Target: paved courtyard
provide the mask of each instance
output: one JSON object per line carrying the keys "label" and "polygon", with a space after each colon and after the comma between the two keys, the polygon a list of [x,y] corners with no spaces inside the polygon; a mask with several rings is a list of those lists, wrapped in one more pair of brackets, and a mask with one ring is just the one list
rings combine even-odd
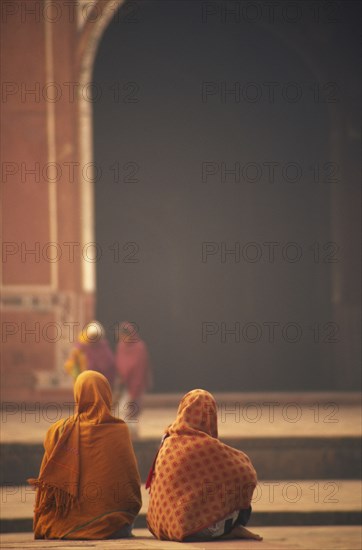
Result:
{"label": "paved courtyard", "polygon": [[[323,461],[322,479],[301,479],[281,475],[280,479],[261,479],[253,507],[255,514],[282,514],[286,521],[278,524],[271,521],[265,528],[263,521],[251,529],[264,537],[264,541],[217,541],[206,543],[178,543],[155,540],[144,527],[149,495],[143,488],[143,505],[138,528],[134,530],[135,537],[127,540],[105,541],[35,541],[31,532],[16,532],[5,533],[0,536],[1,549],[15,549],[40,548],[44,550],[81,548],[85,550],[97,548],[104,550],[118,549],[135,550],[172,549],[251,550],[356,550],[362,549],[361,528],[356,525],[361,508],[361,481],[355,476],[333,477],[323,476],[326,467]],[[345,394],[226,394],[218,396],[219,432],[221,438],[235,441],[264,439],[280,441],[323,441],[329,438],[344,442],[351,437],[357,441],[361,433],[361,410],[358,394]],[[47,429],[54,421],[71,413],[70,409],[54,404],[36,405],[7,403],[3,407],[1,417],[1,440],[8,446],[23,444],[32,446],[41,444]],[[162,396],[150,395],[137,425],[135,440],[147,446],[156,446],[165,428],[175,417],[180,396]],[[30,529],[34,497],[34,492],[23,483],[0,486],[1,508],[1,517],[4,522],[15,527],[8,530],[26,531]],[[324,514],[331,525],[312,525],[317,514]],[[338,521],[342,517],[351,519],[339,527]],[[295,460],[303,460],[295,447]],[[141,455],[139,459],[149,461],[149,457]],[[299,525],[292,522],[298,517]],[[294,466],[291,462],[288,467],[293,470]],[[343,472],[347,465],[342,462]]]}
{"label": "paved courtyard", "polygon": [[197,550],[206,549],[213,550],[360,550],[362,546],[361,531],[359,527],[334,526],[330,527],[271,527],[259,528],[254,530],[264,536],[264,540],[260,542],[254,541],[217,541],[206,543],[180,543],[155,540],[147,530],[135,530],[136,537],[128,540],[100,541],[34,541],[31,533],[0,535],[1,550],[28,549],[38,549],[46,550],[57,549],[66,550],[75,549],[90,550],[96,548],[104,550],[157,550]]}

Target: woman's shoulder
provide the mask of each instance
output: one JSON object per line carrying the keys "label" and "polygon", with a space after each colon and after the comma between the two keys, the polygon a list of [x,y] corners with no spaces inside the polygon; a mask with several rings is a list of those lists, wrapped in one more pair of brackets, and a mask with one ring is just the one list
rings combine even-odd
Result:
{"label": "woman's shoulder", "polygon": [[69,418],[62,418],[52,424],[49,428],[48,431],[48,433],[54,433],[60,430],[62,430],[66,423],[68,422]]}
{"label": "woman's shoulder", "polygon": [[48,429],[45,438],[45,443],[55,443],[59,438],[62,434],[64,429],[68,422],[69,422],[70,418],[62,418],[51,425]]}
{"label": "woman's shoulder", "polygon": [[219,440],[220,446],[220,448],[224,453],[230,455],[228,456],[233,456],[240,459],[244,462],[252,464],[251,463],[251,461],[248,455],[243,451],[239,449],[230,446],[220,441]]}

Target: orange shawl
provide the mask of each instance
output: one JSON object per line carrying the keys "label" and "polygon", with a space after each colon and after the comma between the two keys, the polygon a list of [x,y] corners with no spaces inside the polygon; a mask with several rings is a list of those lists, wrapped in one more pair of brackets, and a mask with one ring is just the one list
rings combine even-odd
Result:
{"label": "orange shawl", "polygon": [[212,395],[204,390],[196,389],[185,395],[180,403],[176,420],[168,429],[156,459],[151,484],[151,492],[147,520],[149,529],[158,539],[179,541],[223,519],[234,511],[249,508],[253,492],[257,482],[255,470],[246,454],[224,444],[218,440],[216,403]]}
{"label": "orange shawl", "polygon": [[56,422],[47,432],[44,443],[45,451],[38,479],[29,479],[29,483],[37,487],[36,502],[34,516],[34,538],[57,539],[61,538],[74,539],[102,539],[107,538],[126,525],[132,524],[141,507],[140,478],[134,453],[127,426],[122,420],[113,417],[110,413],[112,395],[109,383],[103,375],[94,371],[86,371],[77,377],[74,389],[74,395],[76,403],[76,413],[68,419]]}

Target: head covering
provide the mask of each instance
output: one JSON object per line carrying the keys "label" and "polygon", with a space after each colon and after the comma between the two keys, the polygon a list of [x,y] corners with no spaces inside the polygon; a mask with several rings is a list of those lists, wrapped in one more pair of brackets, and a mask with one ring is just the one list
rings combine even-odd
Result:
{"label": "head covering", "polygon": [[189,392],[183,397],[178,408],[177,417],[173,424],[168,428],[167,432],[170,436],[171,434],[182,435],[190,435],[201,436],[200,432],[208,435],[214,438],[218,438],[217,415],[217,407],[214,397],[208,392],[204,390],[198,389]]}
{"label": "head covering", "polygon": [[128,342],[133,343],[137,342],[140,339],[136,324],[127,321],[123,321],[119,326],[119,330],[118,335],[119,340]]}
{"label": "head covering", "polygon": [[89,343],[93,343],[105,337],[105,332],[104,328],[100,322],[93,320],[84,327],[80,334],[79,339],[81,341]]}
{"label": "head covering", "polygon": [[74,396],[76,404],[76,413],[81,419],[95,424],[100,423],[117,423],[117,419],[112,416],[110,411],[112,403],[112,393],[110,385],[105,376],[100,373],[93,371],[84,371],[77,379],[74,386]]}
{"label": "head covering", "polygon": [[[126,424],[120,419],[114,418],[110,411],[112,396],[110,385],[103,375],[94,371],[86,371],[78,376],[74,388],[74,394],[76,405],[75,414],[66,420],[57,421],[48,431],[44,442],[45,451],[39,477],[28,482],[38,488],[34,520],[34,530],[36,538],[104,538],[127,524],[131,524],[141,505],[140,490],[140,480],[134,454]],[[92,500],[88,494],[92,490],[97,492],[97,498]],[[118,487],[117,500],[114,490]]]}
{"label": "head covering", "polygon": [[156,459],[151,482],[151,490],[147,521],[149,529],[159,539],[181,541],[185,538],[223,519],[235,511],[249,508],[253,492],[257,482],[256,473],[247,455],[240,451],[224,444],[217,439],[217,410],[215,400],[209,392],[201,389],[191,391],[184,396],[179,406],[176,419],[168,428]]}

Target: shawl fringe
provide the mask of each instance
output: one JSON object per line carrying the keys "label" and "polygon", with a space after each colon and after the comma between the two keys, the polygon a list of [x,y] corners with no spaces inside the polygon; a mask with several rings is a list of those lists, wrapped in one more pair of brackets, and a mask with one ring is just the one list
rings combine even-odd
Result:
{"label": "shawl fringe", "polygon": [[39,505],[35,507],[35,512],[44,513],[55,507],[55,517],[60,518],[65,516],[72,510],[74,506],[78,505],[78,500],[76,496],[61,488],[47,483],[38,478],[31,478],[27,480],[29,484],[39,491],[40,493]]}

